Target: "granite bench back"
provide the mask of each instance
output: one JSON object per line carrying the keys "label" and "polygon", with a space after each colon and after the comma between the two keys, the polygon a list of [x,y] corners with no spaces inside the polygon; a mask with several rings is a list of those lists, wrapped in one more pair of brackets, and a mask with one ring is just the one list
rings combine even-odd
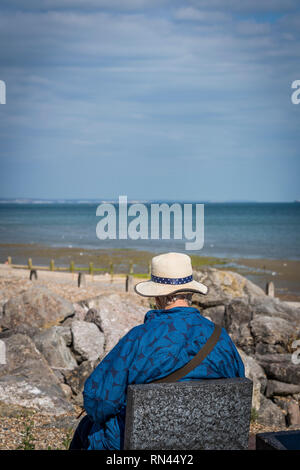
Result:
{"label": "granite bench back", "polygon": [[129,449],[172,450],[230,449],[234,450],[247,449],[251,412],[252,390],[252,381],[245,378],[205,380],[157,384],[130,385],[128,388],[124,448]]}

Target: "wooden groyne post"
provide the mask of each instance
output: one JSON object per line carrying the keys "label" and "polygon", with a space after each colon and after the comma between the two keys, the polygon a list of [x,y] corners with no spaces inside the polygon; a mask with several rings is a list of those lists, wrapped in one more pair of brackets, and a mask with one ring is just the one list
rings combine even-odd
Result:
{"label": "wooden groyne post", "polygon": [[134,271],[133,263],[134,262],[130,261],[129,268],[129,274],[132,275],[133,275]]}
{"label": "wooden groyne post", "polygon": [[110,264],[110,268],[111,282],[113,282],[114,270],[114,266],[112,262]]}
{"label": "wooden groyne post", "polygon": [[37,270],[35,269],[31,269],[29,279],[33,281],[33,280],[37,280],[38,278],[37,274]]}
{"label": "wooden groyne post", "polygon": [[266,284],[266,295],[271,296],[269,297],[274,297],[275,295],[275,287],[273,282],[271,281]]}
{"label": "wooden groyne post", "polygon": [[93,262],[90,262],[89,265],[89,273],[92,277],[92,281],[94,278],[94,266]]}
{"label": "wooden groyne post", "polygon": [[78,274],[78,287],[86,287],[86,278],[84,273],[80,272]]}
{"label": "wooden groyne post", "polygon": [[133,276],[131,275],[127,275],[126,278],[125,287],[125,291],[128,292],[132,291],[133,289]]}

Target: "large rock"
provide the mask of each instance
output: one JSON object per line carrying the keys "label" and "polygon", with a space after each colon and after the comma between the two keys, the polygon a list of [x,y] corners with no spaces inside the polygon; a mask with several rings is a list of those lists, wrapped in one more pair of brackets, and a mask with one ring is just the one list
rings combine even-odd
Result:
{"label": "large rock", "polygon": [[73,343],[73,349],[80,361],[95,361],[100,358],[103,354],[104,350],[104,340],[105,342],[104,334],[100,332],[99,328],[93,323],[82,321],[76,320],[72,322],[71,328]]}
{"label": "large rock", "polygon": [[296,385],[297,384],[290,384],[283,382],[282,382],[275,380],[268,380],[266,391],[266,396],[269,398],[275,396],[286,396],[293,395],[299,393],[300,393],[300,384]]}
{"label": "large rock", "polygon": [[[299,309],[294,309],[288,306],[285,302],[281,302],[275,299],[263,295],[256,297],[249,297],[233,298],[225,304],[224,326],[237,346],[241,348],[248,354],[284,353],[289,351],[292,342],[300,336],[300,313]],[[210,310],[210,308],[205,308],[203,313]]]}
{"label": "large rock", "polygon": [[288,410],[288,405],[289,397],[283,396],[273,396],[272,399],[273,402],[280,408],[284,411],[285,416],[287,416]]}
{"label": "large rock", "polygon": [[107,354],[128,331],[137,325],[143,323],[145,314],[149,308],[145,303],[144,299],[140,299],[136,294],[128,293],[122,293],[120,294],[107,294],[82,302],[87,310],[90,309],[95,309],[97,312],[97,319],[105,335],[105,354]]}
{"label": "large rock", "polygon": [[70,328],[58,326],[53,327],[45,330],[35,335],[33,339],[36,346],[46,359],[51,368],[60,369],[73,369],[77,367],[77,363],[71,352],[70,348],[66,347],[68,342],[70,345],[71,333]]}
{"label": "large rock", "polygon": [[5,304],[3,308],[3,314],[0,322],[0,326],[4,329],[12,329],[21,324],[26,324],[32,326],[43,328],[50,327],[62,321],[68,316],[74,314],[74,309],[73,304],[61,297],[60,297],[44,287],[34,286],[22,293],[9,299]]}
{"label": "large rock", "polygon": [[287,409],[287,421],[289,426],[294,426],[298,428],[299,428],[300,424],[300,413],[298,401],[292,400],[288,402]]}
{"label": "large rock", "polygon": [[8,407],[7,403],[0,401],[0,418],[20,418],[20,416],[24,417],[28,417],[32,415],[36,410],[25,407],[27,408],[18,405],[14,405],[10,403]]}
{"label": "large rock", "polygon": [[[255,342],[256,353],[262,353],[275,352],[282,353],[287,352],[288,344],[293,341],[295,333],[295,327],[288,321],[282,318],[273,317],[264,315],[260,315],[255,317],[250,323],[251,332]],[[270,350],[269,345],[273,346]]]}
{"label": "large rock", "polygon": [[84,321],[93,323],[98,327],[101,332],[103,332],[103,328],[102,321],[100,313],[97,309],[93,308],[90,308],[85,315],[84,320]]}
{"label": "large rock", "polygon": [[58,415],[72,410],[72,406],[66,400],[58,380],[52,371],[43,355],[37,350],[33,342],[28,336],[17,334],[3,340],[6,346],[6,365],[0,365],[0,401],[7,403],[7,405],[14,405],[38,410],[44,413],[48,413]]}
{"label": "large rock", "polygon": [[227,303],[235,298],[247,298],[251,296],[260,296],[265,297],[264,291],[246,278],[235,272],[219,270],[214,268],[206,268],[200,271],[194,271],[193,275],[194,279],[204,283],[209,289],[208,294],[204,296],[195,296],[200,305],[204,307],[208,307]]}
{"label": "large rock", "polygon": [[267,375],[268,379],[275,380],[286,383],[300,385],[300,368],[298,364],[293,364],[291,354],[266,354],[264,355],[256,355],[255,358],[258,362],[263,368]]}
{"label": "large rock", "polygon": [[246,355],[241,349],[237,349],[240,355],[244,364],[245,370],[245,376],[251,380],[252,380],[253,384],[252,402],[252,406],[255,410],[259,410],[260,406],[260,400],[261,396],[265,391],[267,383],[267,378],[265,373],[263,369],[253,357]]}
{"label": "large rock", "polygon": [[265,295],[266,296],[251,296],[249,300],[249,304],[254,317],[259,315],[263,315],[281,318],[289,322],[299,328],[300,326],[300,308],[292,305],[277,298],[273,298]]}
{"label": "large rock", "polygon": [[94,369],[96,364],[92,361],[83,361],[78,367],[71,371],[64,371],[64,375],[66,384],[70,387],[74,395],[73,398],[76,404],[81,405],[83,404],[83,398],[82,394],[85,382],[90,375]]}
{"label": "large rock", "polygon": [[285,414],[283,410],[270,400],[265,397],[266,396],[261,395],[260,402],[260,407],[258,411],[257,410],[258,415],[257,420],[258,423],[267,426],[273,426],[279,428],[285,428],[286,424]]}
{"label": "large rock", "polygon": [[6,303],[8,299],[6,295],[4,290],[0,290],[0,321],[2,317],[3,307],[5,303]]}
{"label": "large rock", "polygon": [[224,317],[224,325],[227,331],[230,335],[235,344],[244,350],[246,354],[250,354],[255,351],[254,346],[254,341],[251,332],[250,327],[250,323],[253,317],[252,312],[249,306],[247,299],[238,298],[233,300],[227,305],[226,305]]}
{"label": "large rock", "polygon": [[202,315],[208,318],[216,324],[222,327],[226,326],[225,325],[224,317],[225,315],[225,306],[223,305],[217,305],[217,306],[205,308],[201,312]]}
{"label": "large rock", "polygon": [[27,324],[20,324],[15,327],[15,328],[7,330],[0,332],[0,339],[7,338],[15,334],[20,334],[28,336],[32,338],[36,335],[41,331],[41,329]]}

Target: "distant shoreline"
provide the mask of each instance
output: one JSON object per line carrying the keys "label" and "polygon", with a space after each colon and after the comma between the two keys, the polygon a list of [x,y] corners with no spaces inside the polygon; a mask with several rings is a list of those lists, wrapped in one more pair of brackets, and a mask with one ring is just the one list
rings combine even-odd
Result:
{"label": "distant shoreline", "polygon": [[[147,203],[145,211],[148,215],[148,222],[143,229],[143,234],[133,236],[128,231],[134,216],[128,216],[127,228],[120,219],[118,205],[112,209],[115,217],[116,233],[112,232],[108,238],[100,239],[97,230],[101,219],[97,211],[98,204],[94,202],[85,203],[81,201],[65,203],[61,202],[50,204],[0,204],[0,244],[16,244],[16,247],[25,244],[44,245],[54,249],[58,247],[66,249],[75,247],[84,252],[93,250],[94,254],[99,249],[110,251],[120,249],[146,253],[155,253],[169,251],[184,251],[187,242],[193,243],[197,240],[203,240],[202,230],[195,231],[196,226],[204,228],[204,247],[199,251],[191,251],[192,255],[203,255],[210,258],[241,258],[296,259],[300,260],[300,203],[253,203],[249,202],[229,203],[204,202],[204,224],[197,221],[195,206],[189,226],[184,223],[184,207],[177,208],[180,214],[176,220],[170,209],[170,222],[167,217],[152,220]],[[163,223],[170,223],[170,231],[166,238],[162,238]],[[156,240],[151,231],[155,225],[154,233],[160,234]],[[178,231],[182,221],[181,235]],[[122,237],[118,232],[122,226]],[[125,239],[123,230],[127,230]],[[175,225],[178,229],[175,234]]]}
{"label": "distant shoreline", "polygon": [[[30,244],[0,244],[0,263],[4,263],[9,255],[12,259],[12,264],[27,265],[29,257],[34,267],[49,266],[51,258],[55,261],[55,266],[69,270],[71,261],[74,262],[75,267],[88,269],[89,263],[93,263],[95,270],[103,273],[110,271],[112,262],[115,273],[128,273],[130,268],[133,267],[134,272],[142,275],[148,274],[150,260],[156,254],[152,252],[127,249],[87,249],[76,247],[52,247],[44,245]],[[238,272],[265,289],[266,283],[271,281],[275,284],[276,295],[284,300],[300,301],[300,260],[267,259],[259,258],[224,258],[192,255],[192,261],[195,269],[208,266]]]}
{"label": "distant shoreline", "polygon": [[[118,203],[118,199],[105,198],[103,199],[62,199],[40,198],[6,198],[0,199],[0,204],[89,204],[112,203]],[[177,202],[184,203],[192,203],[215,204],[281,204],[300,203],[300,200],[274,201],[267,201],[245,200],[204,200],[200,201],[192,200],[183,200],[179,201],[171,199],[170,200],[166,199],[128,199],[128,203],[136,203],[134,202],[143,203],[173,203]]]}

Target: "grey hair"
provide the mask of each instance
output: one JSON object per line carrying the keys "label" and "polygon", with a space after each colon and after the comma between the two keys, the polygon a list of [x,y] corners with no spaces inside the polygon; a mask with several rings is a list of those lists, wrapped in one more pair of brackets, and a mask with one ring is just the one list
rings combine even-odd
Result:
{"label": "grey hair", "polygon": [[156,297],[156,300],[157,308],[162,309],[173,303],[177,300],[180,299],[185,300],[188,304],[190,307],[192,304],[192,293],[176,293],[165,296],[162,296]]}

